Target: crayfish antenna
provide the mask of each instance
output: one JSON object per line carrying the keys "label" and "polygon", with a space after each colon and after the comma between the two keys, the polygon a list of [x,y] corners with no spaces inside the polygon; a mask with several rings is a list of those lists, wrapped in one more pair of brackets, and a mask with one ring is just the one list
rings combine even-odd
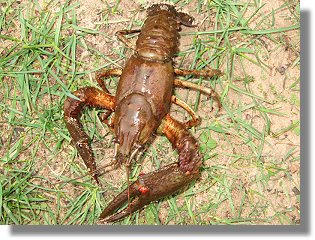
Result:
{"label": "crayfish antenna", "polygon": [[130,165],[129,160],[125,165],[126,170],[127,190],[128,207],[129,209],[130,205],[130,183],[129,179],[130,171]]}
{"label": "crayfish antenna", "polygon": [[118,147],[119,149],[119,143],[115,143],[114,150],[114,157],[116,160],[117,162]]}
{"label": "crayfish antenna", "polygon": [[[126,170],[127,190],[128,204],[128,208],[130,208],[131,201],[130,200],[130,181],[129,177],[130,175],[130,171],[131,163],[133,159],[137,154],[140,148],[138,146],[131,154],[125,165]],[[130,212],[130,217],[132,213],[133,212]]]}

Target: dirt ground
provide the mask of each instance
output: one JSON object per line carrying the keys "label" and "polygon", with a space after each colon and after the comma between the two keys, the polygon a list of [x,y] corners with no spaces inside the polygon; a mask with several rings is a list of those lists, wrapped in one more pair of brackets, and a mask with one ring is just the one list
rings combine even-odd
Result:
{"label": "dirt ground", "polygon": [[[295,63],[299,56],[299,30],[285,32],[282,36],[281,43],[263,37],[258,39],[262,45],[258,54],[267,72],[251,61],[235,59],[232,80],[226,75],[220,78],[222,82],[216,86],[216,91],[222,97],[230,80],[240,89],[244,88],[244,81],[250,81],[250,93],[261,97],[268,102],[257,106],[266,107],[284,114],[268,114],[269,126],[258,107],[250,108],[239,113],[240,119],[250,123],[254,128],[266,134],[262,144],[256,139],[252,139],[253,143],[244,144],[241,137],[233,137],[240,131],[235,127],[231,127],[226,135],[215,131],[211,132],[211,138],[215,140],[217,144],[214,151],[214,157],[204,160],[204,169],[212,169],[210,176],[208,171],[203,171],[200,178],[193,187],[194,195],[192,210],[196,209],[204,223],[209,222],[215,219],[220,223],[229,223],[228,220],[221,221],[218,219],[235,219],[238,212],[238,219],[243,219],[244,223],[261,224],[299,224],[300,214],[299,190],[300,186],[300,139],[298,127],[286,131],[287,127],[298,122],[300,118],[299,93],[299,87],[290,88],[299,78],[299,65]],[[119,14],[110,14],[108,19],[109,25],[104,24],[102,14],[107,5],[114,5],[116,1],[89,0],[81,2],[77,9],[78,25],[88,29],[95,29],[101,25],[100,29],[106,31],[106,35],[114,37],[116,31],[130,27],[130,18],[135,22],[145,19],[145,11],[139,8],[141,3],[152,3],[157,1],[119,1]],[[176,156],[165,139],[155,138],[142,160],[142,171],[148,172],[171,161],[176,161]],[[207,97],[201,95],[198,113],[202,119],[202,125],[191,132],[200,140],[204,129],[208,129],[210,121],[222,124],[221,120],[232,121],[224,117],[228,113],[224,106],[219,112],[214,104],[214,111],[209,105]],[[68,150],[65,146],[53,160],[37,174],[45,176],[52,182],[56,181],[53,175],[64,175],[70,178],[77,177],[76,173],[69,170],[69,163],[65,163],[64,159],[68,159],[73,150],[70,145]],[[118,58],[117,51],[123,45],[118,40],[109,45],[109,39],[101,35],[90,35],[85,38],[85,43],[110,58]],[[198,25],[197,30],[202,32],[213,28],[213,21],[207,17],[205,13],[197,14],[194,9],[197,1],[192,1],[181,9],[194,16]],[[253,102],[253,98],[247,94],[243,95],[236,91],[230,90],[223,100],[230,109],[237,109],[240,103],[244,106]],[[108,202],[118,191],[114,188],[120,188],[125,182],[125,172],[123,168],[106,175],[107,181],[113,186],[106,196]],[[78,48],[77,53],[78,62],[91,62],[91,69],[107,63],[105,59],[96,59],[85,48]],[[290,8],[280,11],[276,11],[274,18],[274,28],[284,28],[289,26],[292,22],[290,18]],[[102,142],[94,141],[92,145],[96,152],[96,158],[104,156],[113,156],[113,146],[109,144],[105,148]],[[186,51],[194,40],[194,35],[184,34],[194,31],[188,28],[183,28],[180,51]],[[264,1],[263,14],[267,14],[284,5],[284,0]],[[176,90],[176,94],[184,99],[193,107],[197,94],[191,90],[188,95],[186,90]],[[168,201],[163,201],[160,206],[158,215],[162,225],[169,211]],[[194,58],[191,53],[182,63],[179,58],[175,60],[175,66],[180,64],[181,68],[189,67]],[[179,108],[172,106],[172,116],[182,120],[189,116],[181,112]],[[229,60],[227,57],[218,67],[225,73],[229,73]],[[70,195],[76,196],[78,189],[70,185],[62,187]],[[104,141],[111,141],[112,137],[108,130],[102,129],[100,135],[104,137]],[[231,41],[237,43],[241,41],[247,42],[241,35],[235,32]],[[201,207],[209,201],[213,201],[216,206],[213,210]],[[222,177],[222,183],[218,185],[213,181],[209,181],[211,176]],[[178,205],[184,205],[186,200],[183,194],[176,199]],[[253,145],[261,145],[260,152],[253,156]],[[44,148],[39,154],[51,158],[51,153]],[[85,168],[79,156],[71,158],[79,165]],[[224,193],[224,183],[229,190],[227,197],[221,198]],[[125,59],[112,65],[118,67],[123,67]],[[249,9],[244,16],[251,16],[254,10]],[[94,81],[94,74],[90,73],[86,78]],[[104,157],[101,162],[109,162],[112,157]],[[45,180],[42,184],[49,188],[54,188]],[[176,220],[171,220],[166,224],[177,224]],[[157,156],[164,156],[160,162],[156,161]],[[126,50],[127,57],[131,55],[132,51]],[[61,204],[68,205],[67,200],[62,200]],[[259,164],[252,156],[259,157]],[[191,220],[185,224],[197,224]],[[266,223],[261,219],[269,219]],[[46,4],[39,0],[39,4]],[[231,198],[234,205],[231,207]],[[52,208],[58,205],[51,204]],[[252,21],[253,27],[256,21]]]}

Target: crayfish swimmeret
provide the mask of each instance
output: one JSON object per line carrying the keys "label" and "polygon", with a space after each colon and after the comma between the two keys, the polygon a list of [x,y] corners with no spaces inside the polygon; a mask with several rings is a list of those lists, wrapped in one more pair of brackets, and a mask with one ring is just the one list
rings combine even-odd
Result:
{"label": "crayfish swimmeret", "polygon": [[[95,160],[89,142],[88,136],[83,130],[80,120],[81,111],[85,107],[93,107],[107,110],[102,119],[115,134],[115,158],[114,165],[125,164],[128,175],[131,162],[142,146],[146,143],[153,133],[164,134],[178,153],[179,157],[178,162],[169,164],[154,172],[140,175],[136,181],[129,185],[127,189],[114,198],[100,216],[101,221],[110,222],[119,220],[140,209],[149,203],[177,192],[199,176],[199,169],[202,163],[202,158],[197,141],[187,129],[199,124],[200,120],[196,113],[183,101],[172,95],[174,87],[190,88],[219,99],[215,92],[211,89],[175,78],[176,75],[190,75],[208,77],[221,74],[220,70],[190,70],[174,69],[172,60],[178,51],[181,26],[193,27],[194,18],[185,13],[177,11],[174,6],[166,4],[155,4],[147,9],[147,18],[141,30],[123,30],[116,33],[117,37],[129,47],[134,48],[125,35],[139,32],[139,34],[133,54],[126,64],[125,69],[107,69],[96,74],[96,79],[102,90],[92,87],[81,88],[73,93],[78,99],[67,97],[64,106],[64,116],[67,127],[79,153],[93,178],[98,182],[98,177]],[[175,103],[186,110],[191,115],[192,119],[183,123],[174,119],[169,114],[171,103]],[[109,76],[121,76],[115,96],[111,96],[102,79]],[[128,201],[127,207],[119,212],[114,212]],[[113,116],[109,121],[108,117],[114,112]]]}

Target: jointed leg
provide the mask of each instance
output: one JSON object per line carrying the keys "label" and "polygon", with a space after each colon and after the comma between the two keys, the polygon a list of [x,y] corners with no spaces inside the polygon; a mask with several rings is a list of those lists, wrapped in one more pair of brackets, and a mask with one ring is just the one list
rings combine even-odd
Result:
{"label": "jointed leg", "polygon": [[202,163],[202,157],[199,151],[199,146],[197,141],[185,127],[183,124],[174,119],[169,115],[166,115],[158,129],[158,133],[163,133],[168,139],[172,144],[173,148],[177,150],[179,156],[179,160],[178,164],[180,169],[187,177],[189,176],[194,178],[198,177],[199,169]]}
{"label": "jointed leg", "polygon": [[101,122],[105,123],[110,129],[113,133],[114,132],[114,128],[112,118],[108,119],[110,115],[111,115],[113,111],[109,110],[107,110],[103,113],[100,113],[99,119],[100,117]]}
{"label": "jointed leg", "polygon": [[174,81],[174,85],[178,87],[188,88],[199,91],[209,96],[209,97],[213,97],[216,102],[217,102],[219,109],[222,107],[222,104],[221,104],[219,95],[211,88],[204,87],[190,82],[181,80],[179,79],[175,79]]}
{"label": "jointed leg", "polygon": [[124,36],[127,35],[135,33],[139,33],[141,30],[137,29],[139,30],[121,30],[116,32],[116,35],[118,39],[122,42],[128,47],[129,47],[129,48],[134,50],[134,45],[133,47],[132,43]]}
{"label": "jointed leg", "polygon": [[196,126],[200,124],[200,118],[188,104],[177,97],[173,95],[172,98],[172,102],[186,110],[191,116],[192,118],[192,120],[188,120],[187,122],[183,123],[184,124],[186,128],[190,128]]}
{"label": "jointed leg", "polygon": [[109,92],[104,83],[103,78],[106,78],[110,76],[120,76],[122,73],[122,69],[121,69],[115,68],[117,69],[107,69],[100,71],[96,72],[95,77],[98,84],[103,90],[105,92],[109,94]]}
{"label": "jointed leg", "polygon": [[186,75],[193,75],[199,77],[199,76],[206,77],[210,78],[214,76],[220,76],[224,74],[219,70],[215,69],[201,70],[196,70],[178,69],[174,69],[174,73],[177,75],[185,76]]}
{"label": "jointed leg", "polygon": [[[95,75],[96,80],[98,84],[103,90],[105,92],[109,94],[110,94],[104,83],[103,78],[107,78],[111,76],[120,76],[122,73],[122,69],[115,68],[117,69],[107,69],[100,71],[98,71]],[[108,120],[108,117],[111,115],[112,111],[108,110],[104,113],[100,114],[100,120],[103,122],[111,129],[113,128],[112,124],[110,120]]]}
{"label": "jointed leg", "polygon": [[64,107],[64,118],[69,132],[72,138],[79,153],[93,178],[99,183],[97,178],[96,165],[92,150],[89,144],[89,139],[87,134],[83,130],[82,124],[80,122],[80,118],[82,110],[85,106],[92,107],[97,107],[102,109],[106,109],[112,111],[114,110],[115,101],[114,97],[96,88],[90,87],[86,87],[78,90],[73,93],[79,100],[72,98],[68,97],[65,102]]}

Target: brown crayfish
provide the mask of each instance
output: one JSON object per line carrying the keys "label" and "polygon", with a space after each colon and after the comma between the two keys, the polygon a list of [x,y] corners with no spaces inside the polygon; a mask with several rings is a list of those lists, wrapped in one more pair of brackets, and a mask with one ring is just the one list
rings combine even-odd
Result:
{"label": "brown crayfish", "polygon": [[[176,75],[185,75],[190,74],[196,76],[211,77],[222,73],[218,70],[190,70],[174,69],[172,60],[178,51],[181,26],[193,27],[194,18],[185,13],[177,11],[174,6],[166,4],[155,4],[147,9],[147,18],[141,30],[123,30],[116,33],[117,37],[128,46],[132,48],[132,44],[123,36],[125,35],[139,32],[139,34],[133,54],[126,64],[125,69],[109,69],[96,73],[96,79],[102,90],[92,87],[81,88],[73,93],[78,99],[67,97],[64,106],[64,116],[67,127],[79,153],[93,178],[98,182],[98,174],[96,170],[96,165],[87,135],[83,130],[80,120],[81,111],[85,107],[93,107],[107,110],[103,120],[115,134],[115,157],[114,166],[125,164],[127,171],[130,167],[131,161],[153,133],[164,134],[178,153],[179,157],[178,162],[172,163],[154,172],[140,175],[136,181],[129,185],[127,189],[114,198],[100,216],[101,221],[110,222],[119,220],[140,209],[149,203],[174,193],[181,189],[199,176],[199,169],[203,160],[196,140],[187,129],[199,124],[200,120],[196,113],[183,101],[172,95],[174,87],[190,88],[211,96],[218,97],[212,89],[203,87],[192,83],[175,78]],[[176,104],[185,109],[191,115],[192,119],[183,123],[174,119],[169,114],[171,103]],[[107,89],[102,79],[109,76],[121,76],[115,96],[111,95]],[[114,213],[128,201],[127,207],[119,212]],[[108,117],[114,112],[113,116],[109,121]]]}

